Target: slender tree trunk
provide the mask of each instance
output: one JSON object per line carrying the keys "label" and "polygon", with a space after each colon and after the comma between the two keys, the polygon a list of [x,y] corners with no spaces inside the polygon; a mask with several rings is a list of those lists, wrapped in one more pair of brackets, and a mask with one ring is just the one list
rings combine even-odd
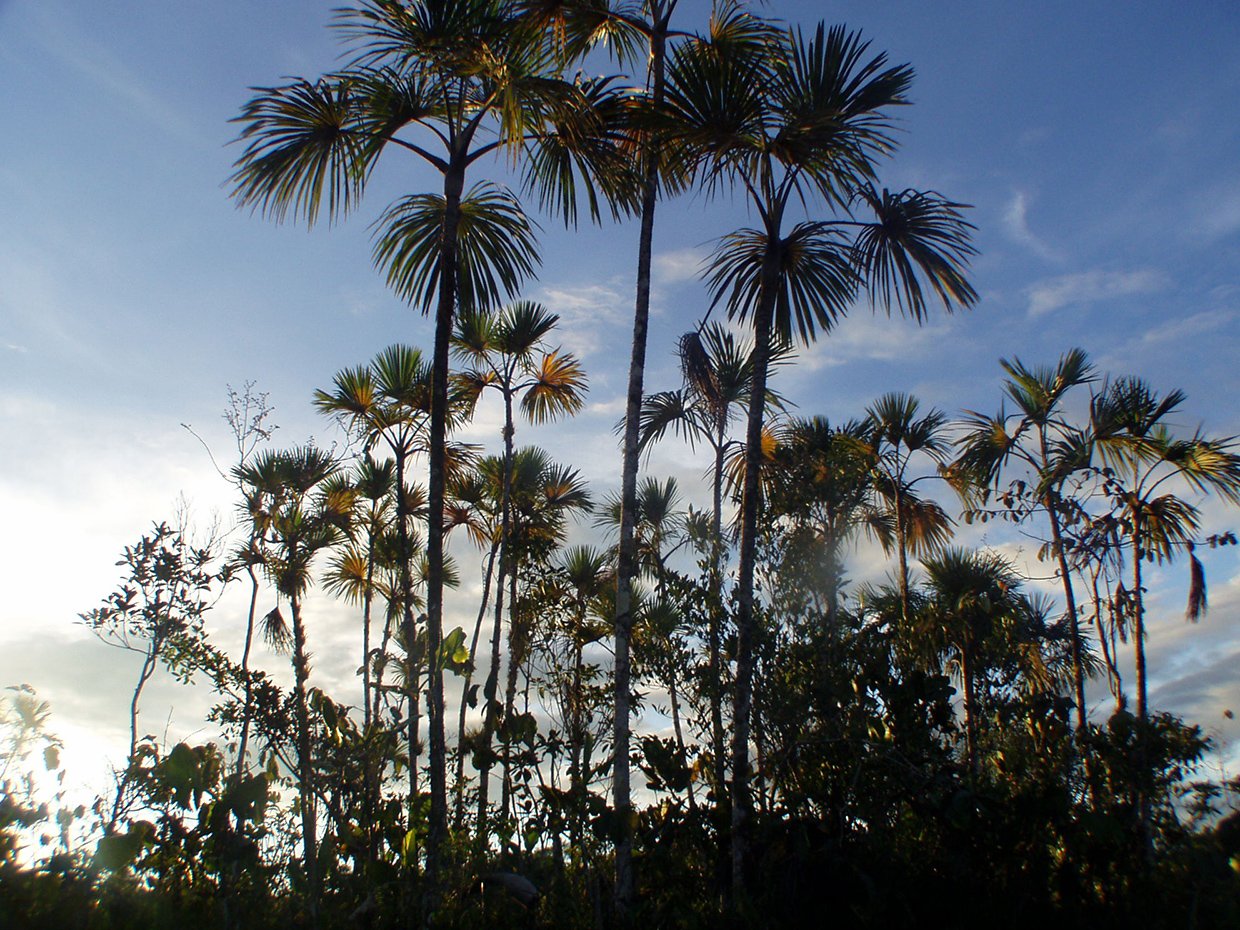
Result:
{"label": "slender tree trunk", "polygon": [[477,834],[480,845],[485,845],[487,838],[487,816],[491,763],[490,752],[497,719],[502,635],[505,600],[505,583],[514,572],[513,565],[511,497],[515,451],[514,446],[515,423],[513,414],[511,393],[505,389],[504,452],[500,507],[501,515],[499,569],[496,585],[495,619],[491,639],[490,670],[484,690],[483,730],[481,736],[483,766],[479,773],[479,789],[477,809]]}
{"label": "slender tree trunk", "polygon": [[[573,668],[570,687],[571,710],[570,715],[570,793],[573,799],[574,808],[579,816],[582,791],[584,781],[581,765],[583,746],[582,683],[583,649],[580,641],[582,624],[580,616],[577,621],[573,654]],[[573,837],[574,846],[579,842],[579,823],[575,823]]]}
{"label": "slender tree trunk", "polygon": [[[508,665],[506,671],[506,683],[503,710],[503,718],[505,722],[511,721],[515,713],[518,675],[520,667],[524,660],[525,643],[522,631],[518,629],[516,606],[516,575],[515,570],[509,577]],[[501,803],[501,815],[505,818],[509,817],[512,791],[511,780],[511,727],[508,727],[508,738],[504,742],[502,762]]]}
{"label": "slender tree trunk", "polygon": [[752,800],[749,782],[749,738],[753,669],[753,646],[755,630],[754,601],[754,583],[760,502],[759,498],[766,388],[771,350],[771,327],[779,273],[779,238],[768,229],[768,242],[761,275],[761,291],[754,317],[755,341],[753,360],[753,377],[747,422],[737,594],[737,652],[733,707],[732,780],[731,800],[732,906],[736,911],[745,899],[749,823],[752,813]]}
{"label": "slender tree trunk", "polygon": [[429,462],[427,552],[428,560],[427,599],[428,715],[431,806],[427,850],[429,888],[424,900],[424,919],[428,922],[438,906],[440,862],[447,831],[446,749],[444,719],[443,673],[438,660],[442,638],[443,602],[445,463],[449,374],[449,349],[457,298],[457,244],[466,167],[455,152],[453,160],[444,176],[444,219],[440,245],[440,286],[437,305],[433,356]]}
{"label": "slender tree trunk", "polygon": [[[628,926],[634,891],[632,852],[630,761],[632,586],[637,570],[635,527],[640,446],[640,412],[643,395],[650,298],[654,218],[658,196],[658,160],[651,144],[645,155],[633,336],[627,392],[621,487],[621,517],[617,572],[616,614],[614,628],[614,739],[613,800],[618,825],[615,852],[614,910],[617,923],[621,928]],[[664,67],[668,21],[675,4],[674,0],[666,5],[652,4],[657,16],[649,38],[649,77],[652,101],[656,107],[662,103],[664,92]]]}
{"label": "slender tree trunk", "polygon": [[409,714],[407,725],[410,772],[410,804],[416,791],[416,773],[419,750],[417,744],[415,720],[418,701],[416,680],[417,676],[414,659],[416,630],[413,612],[413,587],[411,567],[412,555],[405,496],[405,471],[407,447],[402,437],[396,448],[397,524],[400,553],[400,571],[402,627],[405,641],[406,662],[407,666],[405,688]]}
{"label": "slender tree trunk", "polygon": [[312,928],[318,926],[320,886],[317,858],[317,829],[315,804],[314,775],[307,689],[309,669],[304,626],[301,614],[300,598],[295,595],[290,597],[293,624],[294,646],[293,662],[295,675],[296,713],[301,816],[303,833],[303,854],[307,885],[308,909]]}
{"label": "slender tree trunk", "polygon": [[121,814],[130,781],[138,739],[137,726],[140,698],[146,684],[156,668],[159,653],[163,640],[161,636],[156,636],[151,642],[144,656],[143,663],[131,700],[130,709],[130,740],[126,766],[117,787],[117,792],[107,826],[105,828],[105,835],[112,835]]}
{"label": "slender tree trunk", "polygon": [[[1140,513],[1135,505],[1130,508],[1132,531],[1132,598],[1137,704],[1138,812],[1144,859],[1147,869],[1153,865],[1154,853],[1150,788],[1151,776],[1148,747],[1150,732],[1148,724],[1148,692],[1146,658],[1142,566],[1144,554],[1140,543],[1142,530]],[[1134,488],[1138,485],[1134,479]]]}
{"label": "slender tree trunk", "polygon": [[383,681],[392,629],[391,606],[389,602],[389,610],[385,618],[379,653],[382,660],[379,665],[375,676],[373,702],[371,713],[372,720],[378,721],[380,713],[380,705],[384,691]]}
{"label": "slender tree trunk", "polygon": [[[687,751],[682,728],[676,679],[675,665],[673,663],[669,668],[668,680],[670,707],[672,713],[673,731],[677,746],[678,762],[683,766],[687,766]],[[696,810],[696,801],[691,778],[687,785],[687,798],[690,809]]]}
{"label": "slender tree trunk", "polygon": [[971,653],[971,646],[967,637],[961,652],[961,672],[964,689],[964,710],[966,726],[966,747],[968,768],[972,782],[976,783],[978,768],[976,741],[977,737],[976,732],[975,687],[973,677],[973,659]]}
{"label": "slender tree trunk", "polygon": [[[1077,729],[1084,732],[1088,714],[1085,698],[1081,632],[1075,593],[1064,547],[1058,508],[1059,498],[1058,490],[1048,490],[1042,502],[1047,511],[1050,522],[1053,546],[1064,593],[1066,610],[1070,625],[1071,641],[1071,655],[1077,711]],[[1049,469],[1049,451],[1044,427],[1039,433],[1042,468],[1044,472]]]}
{"label": "slender tree trunk", "polygon": [[245,684],[245,688],[241,730],[239,741],[235,775],[239,780],[246,770],[246,759],[252,714],[252,683],[249,672],[249,662],[253,640],[259,584],[253,565],[247,564],[246,569],[251,581],[251,594],[247,618],[246,634],[241,663],[241,669]]}
{"label": "slender tree trunk", "polygon": [[709,603],[708,654],[711,735],[716,797],[722,803],[727,781],[727,753],[723,714],[724,689],[721,656],[722,627],[724,606],[723,585],[724,550],[722,532],[722,495],[725,448],[724,437],[724,423],[721,417],[717,428],[714,446],[715,457],[712,476],[711,573],[711,596],[715,599]]}
{"label": "slender tree trunk", "polygon": [[1135,507],[1130,509],[1130,517],[1132,524],[1132,597],[1136,684],[1137,690],[1137,716],[1142,726],[1148,721],[1148,697],[1145,643],[1144,609],[1142,583],[1142,564],[1144,555],[1140,543],[1140,516]]}
{"label": "slender tree trunk", "polygon": [[[898,553],[899,581],[899,589],[901,605],[901,618],[907,631],[910,619],[910,602],[906,531],[903,492],[903,467],[898,467],[893,476],[893,491],[895,499],[897,547]],[[895,454],[899,465],[899,453],[898,448]]]}
{"label": "slender tree trunk", "polygon": [[456,791],[454,821],[458,829],[463,826],[464,816],[465,770],[465,728],[468,705],[468,693],[472,684],[478,644],[480,637],[482,622],[486,615],[493,576],[499,545],[498,541],[492,544],[487,558],[484,579],[484,588],[480,606],[470,643],[470,662],[467,668],[462,691],[462,697],[458,713]]}
{"label": "slender tree trunk", "polygon": [[363,685],[363,698],[364,730],[369,731],[372,721],[370,702],[371,692],[370,652],[373,598],[373,582],[375,563],[375,533],[372,528],[368,534],[367,566],[366,571],[365,588],[363,592],[363,659],[362,663]]}

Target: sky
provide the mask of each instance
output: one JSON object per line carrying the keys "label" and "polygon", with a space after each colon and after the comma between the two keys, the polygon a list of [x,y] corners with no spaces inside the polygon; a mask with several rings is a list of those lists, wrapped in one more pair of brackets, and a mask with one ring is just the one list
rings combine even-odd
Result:
{"label": "sky", "polygon": [[[435,179],[394,152],[378,170],[357,213],[333,226],[280,225],[234,206],[226,183],[240,150],[232,122],[254,88],[336,67],[341,47],[328,25],[339,0],[227,0],[198,4],[0,0],[0,448],[0,573],[0,686],[29,682],[50,702],[72,775],[96,784],[123,756],[136,658],[99,644],[76,620],[117,586],[119,552],[157,522],[187,511],[196,526],[233,523],[233,498],[201,443],[227,464],[232,453],[223,413],[226,388],[254,380],[274,405],[278,444],[340,442],[341,433],[311,409],[312,391],[395,341],[430,348],[429,323],[389,293],[370,262],[371,222],[398,195],[434,189]],[[969,205],[979,251],[970,275],[981,299],[975,309],[916,325],[856,307],[845,322],[777,373],[777,386],[803,413],[847,420],[885,391],[907,391],[950,412],[998,409],[1001,357],[1046,364],[1078,345],[1111,375],[1136,374],[1189,395],[1177,426],[1218,436],[1240,435],[1235,368],[1240,351],[1240,7],[1225,1],[1182,4],[849,2],[775,2],[766,9],[792,23],[844,22],[917,72],[910,107],[900,109],[901,149],[879,172],[885,187],[930,189]],[[618,485],[620,461],[612,429],[622,408],[633,302],[636,224],[569,229],[542,217],[543,269],[522,293],[561,314],[560,341],[581,357],[592,383],[587,409],[570,423],[518,430],[518,442],[537,442],[579,469],[600,498]],[[1240,770],[1240,726],[1223,715],[1240,704],[1240,562],[1235,547],[1205,554],[1213,610],[1195,627],[1182,621],[1185,566],[1154,572],[1150,640],[1152,703],[1199,723],[1221,743],[1213,765]],[[674,341],[701,318],[709,302],[696,274],[719,234],[752,223],[741,200],[693,195],[659,207],[648,389],[678,386]],[[347,608],[320,598],[310,620],[315,682],[346,700],[356,685],[357,622]],[[209,699],[157,676],[143,702],[143,728],[172,740],[209,737],[200,721]],[[697,483],[703,462],[672,443],[652,454],[648,473]],[[449,601],[449,623],[466,623],[479,588],[476,555],[458,548],[466,583]],[[995,546],[1022,560],[1037,546],[989,527],[961,528],[960,543]],[[224,599],[210,623],[220,645],[236,648],[244,613],[235,599]],[[486,407],[464,438],[495,445],[500,414]],[[1205,533],[1235,527],[1240,514],[1204,502]],[[881,577],[889,566],[868,549],[857,554],[854,577]],[[708,7],[703,0],[682,0],[682,28],[702,27]],[[263,667],[287,679],[287,661],[266,654]],[[574,528],[574,540],[591,538],[589,523]]]}

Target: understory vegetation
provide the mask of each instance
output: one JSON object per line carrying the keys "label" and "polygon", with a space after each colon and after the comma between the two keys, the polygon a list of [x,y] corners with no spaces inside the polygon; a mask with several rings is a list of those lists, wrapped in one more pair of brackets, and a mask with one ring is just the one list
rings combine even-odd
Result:
{"label": "understory vegetation", "polygon": [[[1231,439],[1182,429],[1188,398],[1126,372],[1101,372],[1079,348],[1054,359],[1000,361],[992,413],[932,409],[897,386],[848,419],[831,421],[782,397],[778,373],[857,305],[922,320],[974,305],[966,208],[932,191],[889,191],[876,180],[913,76],[845,27],[790,28],[726,3],[699,32],[672,19],[677,3],[355,0],[339,17],[348,52],[340,71],[260,89],[242,109],[233,198],[273,219],[341,218],[358,207],[377,162],[409,156],[444,183],[386,206],[376,224],[375,262],[396,294],[435,319],[433,346],[390,345],[324,379],[311,403],[349,438],[340,448],[278,446],[269,399],[251,383],[228,396],[236,522],[220,534],[160,521],[121,554],[118,588],[80,618],[104,642],[139,656],[129,708],[127,763],[94,807],[69,803],[51,711],[28,687],[10,690],[0,721],[0,928],[522,927],[1240,927],[1240,780],[1211,775],[1212,742],[1200,727],[1153,706],[1146,649],[1154,583],[1176,570],[1189,578],[1188,623],[1208,608],[1202,551],[1237,544],[1212,509],[1240,503],[1240,458]],[[556,309],[520,299],[540,265],[536,228],[522,201],[565,219],[640,221],[633,350],[614,483],[601,489],[527,438],[583,410],[589,372],[562,347]],[[702,273],[719,320],[685,319],[680,385],[644,385],[655,205],[692,189],[746,201],[758,226],[725,233]],[[205,742],[149,737],[139,707],[149,680],[165,673],[213,694]],[[348,612],[357,682],[330,686],[313,668],[328,642],[324,613]],[[662,442],[685,443],[706,467],[700,487],[641,471],[642,456]],[[481,403],[499,403],[504,423],[487,448],[459,440]],[[519,175],[519,194],[482,175],[494,154]],[[609,58],[639,77],[580,77]],[[964,545],[978,523],[993,524],[994,547]],[[244,646],[230,653],[208,633],[229,626]]]}

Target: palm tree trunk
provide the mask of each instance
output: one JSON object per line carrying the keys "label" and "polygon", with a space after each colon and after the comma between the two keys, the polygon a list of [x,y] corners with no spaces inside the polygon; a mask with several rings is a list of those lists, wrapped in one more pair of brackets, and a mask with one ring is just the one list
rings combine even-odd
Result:
{"label": "palm tree trunk", "polygon": [[1143,727],[1148,718],[1148,697],[1145,643],[1145,633],[1142,582],[1142,568],[1143,554],[1140,544],[1140,516],[1135,507],[1130,509],[1130,517],[1132,524],[1132,601],[1136,681],[1137,693],[1137,717]]}
{"label": "palm tree trunk", "polygon": [[1139,766],[1137,788],[1139,827],[1146,867],[1153,865],[1154,855],[1150,786],[1151,776],[1148,749],[1150,734],[1148,726],[1148,692],[1146,660],[1142,565],[1144,554],[1141,547],[1141,519],[1137,506],[1130,507],[1132,533],[1132,592],[1135,668],[1137,691],[1137,761]]}
{"label": "palm tree trunk", "polygon": [[486,615],[493,576],[499,545],[497,540],[491,547],[487,559],[484,580],[484,588],[480,606],[470,644],[470,661],[467,667],[458,715],[456,790],[454,821],[458,829],[463,825],[464,815],[465,765],[465,728],[468,705],[467,698],[473,679],[474,667],[483,619]]}
{"label": "palm tree trunk", "polygon": [[363,593],[363,660],[362,664],[363,682],[363,697],[364,729],[369,732],[372,721],[370,705],[371,684],[370,661],[370,644],[371,636],[375,558],[375,533],[373,528],[368,534],[367,564],[365,586]]}
{"label": "palm tree trunk", "polygon": [[717,426],[714,447],[715,456],[712,478],[712,541],[710,594],[713,600],[709,602],[708,659],[712,755],[713,755],[716,797],[722,799],[727,778],[726,745],[723,718],[723,672],[721,662],[721,649],[723,610],[723,568],[724,552],[722,532],[722,492],[725,449],[724,436],[725,423],[721,419]]}
{"label": "palm tree trunk", "polygon": [[754,583],[759,510],[759,491],[766,390],[771,349],[771,328],[779,271],[778,236],[768,233],[767,253],[764,258],[759,299],[754,317],[755,339],[753,358],[753,378],[747,421],[737,593],[737,652],[733,707],[732,780],[731,801],[732,903],[734,910],[744,900],[746,891],[745,872],[748,855],[748,830],[753,808],[749,782],[749,729],[752,698],[754,620]]}
{"label": "palm tree trunk", "polygon": [[[1077,729],[1083,732],[1087,722],[1087,708],[1085,702],[1083,657],[1079,618],[1074,589],[1064,546],[1058,510],[1059,497],[1057,491],[1048,490],[1043,499],[1043,505],[1047,511],[1050,522],[1053,546],[1062,583],[1071,636],[1071,655],[1077,711]],[[1050,458],[1045,428],[1038,430],[1043,471],[1049,470]]]}
{"label": "palm tree trunk", "polygon": [[457,299],[457,243],[466,166],[455,158],[444,175],[444,217],[440,248],[440,285],[438,297],[432,366],[432,387],[429,450],[427,555],[428,559],[427,589],[428,720],[431,806],[427,849],[428,885],[424,911],[428,917],[437,907],[440,856],[447,833],[446,753],[442,667],[438,660],[442,638],[444,543],[445,460],[449,374],[449,347]]}
{"label": "palm tree trunk", "polygon": [[317,830],[313,776],[312,748],[308,704],[307,685],[309,669],[304,626],[301,614],[300,598],[295,595],[290,597],[293,626],[294,646],[293,662],[295,675],[296,713],[298,751],[298,771],[303,839],[303,854],[307,885],[308,900],[307,904],[312,927],[317,927],[320,889],[317,859]]}
{"label": "palm tree trunk", "polygon": [[[658,196],[658,167],[652,144],[645,154],[633,335],[626,402],[621,491],[621,519],[618,551],[616,611],[614,627],[614,738],[613,799],[618,827],[615,850],[614,908],[617,925],[627,927],[634,893],[632,854],[630,763],[632,585],[637,569],[635,524],[640,447],[640,410],[643,396],[650,299],[654,219]],[[649,4],[656,15],[649,37],[649,75],[652,103],[656,108],[663,102],[667,29],[676,0]]]}
{"label": "palm tree trunk", "polygon": [[[506,671],[506,683],[503,710],[503,718],[505,722],[511,721],[515,713],[518,675],[521,665],[524,660],[524,642],[517,624],[516,603],[516,575],[515,570],[509,577],[508,665]],[[501,802],[501,816],[507,818],[510,812],[511,796],[511,727],[509,727],[508,738],[504,742],[502,763]]]}
{"label": "palm tree trunk", "polygon": [[416,711],[418,700],[416,681],[417,677],[413,659],[415,635],[411,565],[412,556],[405,497],[405,484],[406,444],[402,441],[396,448],[397,523],[400,552],[400,570],[402,625],[404,634],[407,666],[405,688],[409,714],[407,726],[410,773],[409,780],[411,805],[416,791],[416,774],[419,752],[417,744]]}
{"label": "palm tree trunk", "polygon": [[482,764],[479,774],[479,787],[476,822],[477,838],[481,848],[485,846],[487,834],[487,816],[491,763],[490,754],[497,716],[496,709],[500,669],[503,620],[505,601],[505,583],[514,572],[513,565],[511,498],[515,452],[514,447],[515,426],[510,392],[505,389],[504,453],[500,508],[501,512],[499,570],[496,586],[495,619],[492,632],[489,675],[484,690],[483,732],[481,736]]}
{"label": "palm tree trunk", "polygon": [[371,708],[370,651],[373,598],[373,579],[375,563],[375,533],[372,525],[367,538],[367,563],[365,585],[363,593],[363,654],[362,658],[363,690],[363,781],[363,830],[366,838],[365,851],[365,862],[368,868],[377,858],[375,829],[376,807],[379,792],[371,743],[373,736]]}
{"label": "palm tree trunk", "polygon": [[964,710],[966,726],[966,747],[968,768],[972,782],[976,783],[978,771],[977,749],[976,744],[975,689],[973,677],[973,664],[970,645],[966,638],[961,654],[961,669],[964,691]]}
{"label": "palm tree trunk", "polygon": [[245,685],[241,732],[239,739],[235,774],[238,779],[244,774],[252,713],[252,684],[249,673],[249,661],[253,640],[259,584],[253,564],[247,564],[246,569],[251,581],[251,594],[247,618],[246,634],[241,663],[241,670]]}
{"label": "palm tree trunk", "polygon": [[[897,545],[899,573],[899,589],[901,605],[901,618],[907,631],[910,619],[910,601],[905,518],[903,495],[903,469],[898,467],[893,477],[893,491],[895,499]],[[897,449],[897,465],[899,454]]]}

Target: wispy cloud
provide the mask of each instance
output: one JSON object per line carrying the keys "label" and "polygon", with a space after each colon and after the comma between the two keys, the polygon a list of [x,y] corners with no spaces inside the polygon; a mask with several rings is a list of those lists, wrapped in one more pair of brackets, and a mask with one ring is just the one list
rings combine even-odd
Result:
{"label": "wispy cloud", "polygon": [[38,39],[46,50],[63,64],[77,71],[118,100],[126,110],[143,116],[170,136],[197,148],[218,143],[204,135],[200,127],[161,97],[115,54],[74,27],[74,14],[60,5],[44,3],[38,13],[43,25]]}
{"label": "wispy cloud", "polygon": [[1231,179],[1214,188],[1199,200],[1195,219],[1192,224],[1193,230],[1213,240],[1240,231],[1240,179]]}
{"label": "wispy cloud", "polygon": [[941,349],[943,340],[949,333],[952,324],[942,318],[922,326],[901,317],[890,317],[858,308],[829,333],[810,346],[799,351],[797,369],[808,372],[864,360],[885,361],[916,358]]}
{"label": "wispy cloud", "polygon": [[18,353],[23,354],[27,353],[29,351],[28,347],[22,345],[9,343],[0,344],[4,349]]}
{"label": "wispy cloud", "polygon": [[593,415],[609,417],[614,417],[624,413],[626,402],[626,397],[622,395],[618,395],[608,400],[590,403],[585,410],[589,415]]}
{"label": "wispy cloud", "polygon": [[1140,340],[1147,345],[1156,344],[1197,336],[1224,328],[1238,317],[1235,310],[1215,310],[1198,313],[1181,319],[1174,319],[1143,334]]}
{"label": "wispy cloud", "polygon": [[1029,197],[1024,191],[1016,191],[1003,215],[1003,227],[1010,239],[1017,243],[1026,247],[1042,258],[1052,261],[1059,261],[1061,256],[1033,233],[1029,226],[1028,219]]}
{"label": "wispy cloud", "polygon": [[1084,304],[1159,291],[1167,287],[1170,282],[1165,274],[1155,269],[1138,269],[1131,271],[1107,271],[1097,270],[1061,276],[1041,281],[1029,288],[1029,317],[1038,318],[1070,305]]}
{"label": "wispy cloud", "polygon": [[557,333],[563,347],[583,358],[592,354],[611,341],[602,333],[605,328],[623,325],[627,319],[626,301],[616,289],[606,284],[544,286],[537,297],[561,317],[561,326]]}
{"label": "wispy cloud", "polygon": [[653,258],[655,279],[662,284],[671,284],[696,279],[700,275],[703,265],[709,254],[705,248],[685,248],[661,253]]}

